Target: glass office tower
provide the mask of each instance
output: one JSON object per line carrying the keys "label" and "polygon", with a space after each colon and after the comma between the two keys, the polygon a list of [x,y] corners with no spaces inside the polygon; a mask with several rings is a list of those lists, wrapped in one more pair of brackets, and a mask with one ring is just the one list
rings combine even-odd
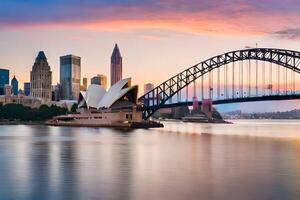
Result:
{"label": "glass office tower", "polygon": [[59,99],[66,100],[77,100],[79,96],[80,90],[81,70],[81,58],[77,56],[71,55],[67,55],[65,56],[61,56],[60,59],[60,92],[61,98]]}
{"label": "glass office tower", "polygon": [[30,94],[30,82],[25,82],[24,85],[24,94],[27,96],[31,95]]}
{"label": "glass office tower", "polygon": [[9,70],[5,69],[0,69],[0,95],[4,95],[4,86],[7,84],[9,84]]}
{"label": "glass office tower", "polygon": [[18,95],[19,89],[18,85],[18,81],[15,76],[14,76],[12,80],[11,79],[11,83],[13,95]]}

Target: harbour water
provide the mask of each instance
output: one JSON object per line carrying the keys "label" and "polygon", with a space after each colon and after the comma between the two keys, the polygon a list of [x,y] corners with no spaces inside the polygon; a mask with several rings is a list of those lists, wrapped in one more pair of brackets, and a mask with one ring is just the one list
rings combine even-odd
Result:
{"label": "harbour water", "polygon": [[173,122],[164,122],[165,128],[156,129],[124,131],[102,128],[83,128],[13,125],[6,125],[0,126],[0,199],[123,199],[172,199],[176,200],[187,199],[292,199],[300,199],[300,120],[238,120],[231,124],[204,124]]}

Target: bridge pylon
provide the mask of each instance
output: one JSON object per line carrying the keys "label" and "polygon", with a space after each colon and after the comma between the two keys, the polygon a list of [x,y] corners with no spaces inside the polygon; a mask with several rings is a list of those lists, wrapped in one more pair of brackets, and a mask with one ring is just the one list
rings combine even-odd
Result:
{"label": "bridge pylon", "polygon": [[202,102],[201,107],[201,111],[209,118],[207,119],[212,119],[213,113],[213,103],[212,99],[203,99]]}

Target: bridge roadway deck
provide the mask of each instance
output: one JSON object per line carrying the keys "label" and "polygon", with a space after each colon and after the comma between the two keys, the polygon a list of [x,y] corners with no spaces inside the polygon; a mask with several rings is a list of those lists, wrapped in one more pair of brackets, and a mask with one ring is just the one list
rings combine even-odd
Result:
{"label": "bridge roadway deck", "polygon": [[[300,99],[300,94],[292,94],[288,95],[275,95],[265,96],[251,97],[235,98],[231,99],[215,100],[213,101],[213,105],[227,104],[234,103],[252,102],[267,101],[276,101],[289,100],[293,100]],[[189,102],[180,102],[176,103],[159,105],[159,108],[169,108],[183,106],[190,106],[194,103],[191,101],[187,101]],[[151,106],[147,108],[155,108],[155,106]],[[200,100],[198,104],[201,105],[202,103]]]}

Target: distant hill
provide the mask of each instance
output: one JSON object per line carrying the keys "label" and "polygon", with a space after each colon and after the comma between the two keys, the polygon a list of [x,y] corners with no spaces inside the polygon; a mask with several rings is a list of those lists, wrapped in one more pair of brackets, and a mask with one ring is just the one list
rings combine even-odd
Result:
{"label": "distant hill", "polygon": [[228,119],[300,119],[300,109],[296,109],[292,110],[283,112],[272,112],[258,113],[252,112],[254,113],[242,113],[239,109],[238,111],[228,112],[222,113],[223,118]]}

